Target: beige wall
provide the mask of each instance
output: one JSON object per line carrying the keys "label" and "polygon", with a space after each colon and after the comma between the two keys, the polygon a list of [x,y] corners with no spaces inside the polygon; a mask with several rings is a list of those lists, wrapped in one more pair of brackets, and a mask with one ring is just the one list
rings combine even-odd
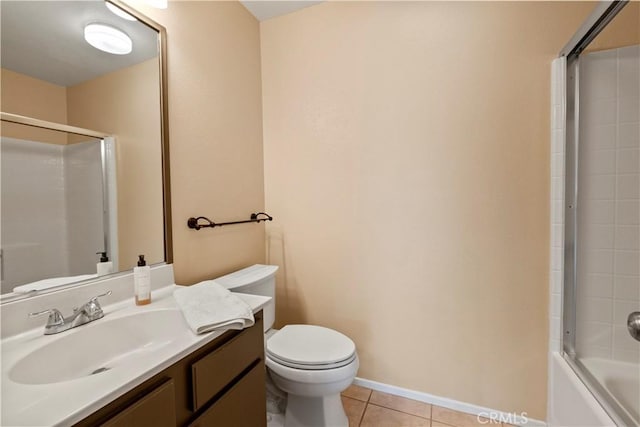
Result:
{"label": "beige wall", "polygon": [[625,6],[592,42],[585,51],[597,51],[639,44],[640,42],[640,1],[631,1]]}
{"label": "beige wall", "polygon": [[136,65],[107,74],[67,89],[68,125],[97,130],[115,135],[117,176],[119,271],[129,269],[136,265],[138,254],[144,254],[149,263],[164,262],[162,171],[160,123],[159,74],[158,59],[152,59]]}
{"label": "beige wall", "polygon": [[259,24],[239,2],[172,2],[167,10],[153,9],[133,0],[131,5],[166,27],[168,35],[168,66],[171,178],[175,274],[177,284],[190,284],[255,263],[264,261],[264,225],[248,224],[196,231],[186,228],[188,217],[204,215],[218,222],[248,218],[251,212],[260,211],[264,208]]}
{"label": "beige wall", "polygon": [[268,262],[279,264],[278,323],[307,322],[335,328],[355,339],[361,362],[360,377],[506,411],[527,412],[529,417],[545,420],[548,292],[550,62],[593,8],[593,3],[521,2],[330,2],[261,23],[266,208],[277,220],[268,227]]}
{"label": "beige wall", "polygon": [[[67,119],[66,96],[66,88],[2,68],[0,72],[1,89],[0,96],[0,110],[4,112],[27,116],[49,121],[65,124]],[[57,132],[14,124],[2,121],[2,135],[15,138],[60,144],[66,144],[67,140],[66,134]]]}

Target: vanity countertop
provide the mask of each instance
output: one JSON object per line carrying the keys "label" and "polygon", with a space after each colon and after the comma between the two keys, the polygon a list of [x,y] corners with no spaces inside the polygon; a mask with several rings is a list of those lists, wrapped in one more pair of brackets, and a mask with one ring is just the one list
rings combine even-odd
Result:
{"label": "vanity countertop", "polygon": [[[172,292],[179,286],[171,285],[152,292],[152,304],[145,306],[136,306],[131,299],[103,307],[105,318],[59,334],[47,336],[43,334],[45,318],[42,327],[2,340],[1,397],[2,416],[0,425],[57,426],[74,424],[204,345],[222,335],[225,331],[216,331],[199,335],[194,334],[180,315],[181,325],[176,327],[177,333],[173,334],[170,344],[145,353],[143,357],[133,357],[111,370],[66,381],[44,384],[25,384],[12,380],[11,370],[29,354],[80,331],[84,333],[106,321],[152,311],[171,311],[173,315],[178,309]],[[264,307],[272,298],[262,296],[237,294],[250,305],[255,313]],[[91,349],[72,347],[69,352],[91,351]],[[52,357],[48,369],[56,370],[56,361]],[[121,334],[131,334],[129,330],[122,330]]]}

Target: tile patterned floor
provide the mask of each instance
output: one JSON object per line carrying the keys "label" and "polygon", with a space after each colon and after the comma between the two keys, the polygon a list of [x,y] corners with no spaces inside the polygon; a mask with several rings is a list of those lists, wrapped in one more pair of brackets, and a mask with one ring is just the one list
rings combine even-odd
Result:
{"label": "tile patterned floor", "polygon": [[381,392],[358,386],[352,385],[342,393],[342,400],[349,422],[350,427],[493,427],[513,427],[509,425],[485,419],[480,419],[475,416],[445,408]]}

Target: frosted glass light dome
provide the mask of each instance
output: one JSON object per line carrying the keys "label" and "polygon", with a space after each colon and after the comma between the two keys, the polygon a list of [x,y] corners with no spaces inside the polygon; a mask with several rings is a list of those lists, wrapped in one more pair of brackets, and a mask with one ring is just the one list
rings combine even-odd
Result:
{"label": "frosted glass light dome", "polygon": [[85,39],[89,44],[98,49],[112,54],[121,55],[129,54],[132,50],[132,46],[133,44],[131,38],[122,31],[110,26],[102,24],[94,23],[86,26],[84,30],[84,35]]}

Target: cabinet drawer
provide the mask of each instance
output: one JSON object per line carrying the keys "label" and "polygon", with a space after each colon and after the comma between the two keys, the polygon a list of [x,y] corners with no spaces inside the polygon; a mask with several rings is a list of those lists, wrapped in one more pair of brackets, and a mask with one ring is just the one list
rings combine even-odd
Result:
{"label": "cabinet drawer", "polygon": [[164,383],[143,397],[133,403],[117,415],[105,422],[102,426],[109,427],[140,427],[144,426],[163,427],[175,427],[175,399],[174,384],[173,380],[169,380]]}
{"label": "cabinet drawer", "polygon": [[236,427],[257,427],[266,426],[265,368],[264,363],[260,362],[250,371],[219,400],[192,423],[190,427],[231,426]]}
{"label": "cabinet drawer", "polygon": [[191,365],[193,394],[193,412],[199,409],[231,382],[254,362],[262,357],[264,351],[262,317],[256,315],[256,323],[250,328],[246,329],[222,346]]}

